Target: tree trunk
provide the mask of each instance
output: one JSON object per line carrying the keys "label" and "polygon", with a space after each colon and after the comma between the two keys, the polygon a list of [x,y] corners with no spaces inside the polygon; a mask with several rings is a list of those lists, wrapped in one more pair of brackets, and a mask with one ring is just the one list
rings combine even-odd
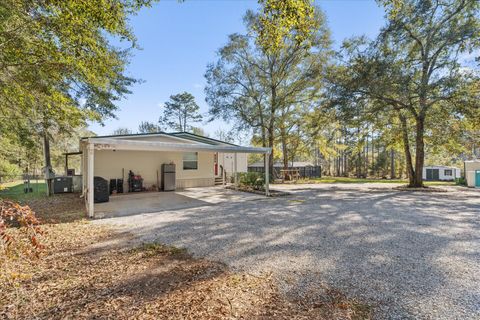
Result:
{"label": "tree trunk", "polygon": [[413,187],[423,187],[423,177],[422,175],[424,163],[424,121],[425,121],[424,117],[420,115],[416,120],[416,146],[415,167],[415,171]]}
{"label": "tree trunk", "polygon": [[390,166],[390,175],[391,179],[395,179],[396,178],[395,163],[395,152],[393,148],[392,148],[390,152],[390,159],[391,157]]}
{"label": "tree trunk", "polygon": [[52,182],[53,180],[50,176],[50,172],[52,169],[51,163],[50,148],[48,133],[46,128],[43,129],[44,150],[45,172],[47,188],[47,195],[50,196],[53,194],[53,186]]}
{"label": "tree trunk", "polygon": [[285,129],[282,125],[282,127],[280,127],[280,134],[281,138],[282,150],[283,168],[285,169],[288,169],[289,165],[288,152],[287,139]]}
{"label": "tree trunk", "polygon": [[415,172],[413,166],[412,157],[410,148],[410,144],[408,134],[407,121],[405,117],[401,115],[399,115],[400,120],[402,129],[402,137],[404,149],[406,164],[407,175],[409,180],[409,186],[412,187],[415,185]]}
{"label": "tree trunk", "polygon": [[271,149],[271,152],[269,156],[269,162],[268,160],[269,167],[269,171],[271,176],[275,177],[274,168],[274,135],[273,130],[274,132],[273,126],[268,128],[268,147],[272,148]]}

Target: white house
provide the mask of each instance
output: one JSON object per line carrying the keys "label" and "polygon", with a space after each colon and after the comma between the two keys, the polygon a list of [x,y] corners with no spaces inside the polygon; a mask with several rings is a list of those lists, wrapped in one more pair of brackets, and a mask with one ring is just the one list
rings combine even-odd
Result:
{"label": "white house", "polygon": [[455,167],[441,166],[424,166],[422,174],[423,180],[430,181],[454,181],[456,179],[461,177],[461,173],[460,169]]}
{"label": "white house", "polygon": [[[82,155],[82,176],[83,194],[86,198],[88,215],[93,217],[94,211],[94,203],[92,194],[94,189],[94,177],[101,177],[106,180],[115,179],[122,179],[126,185],[130,169],[135,175],[141,175],[144,187],[148,188],[159,187],[162,183],[162,178],[160,172],[162,164],[175,164],[175,187],[179,189],[193,187],[206,187],[215,185],[216,180],[224,178],[224,171],[230,176],[236,172],[246,172],[246,161],[248,153],[270,154],[270,148],[244,147],[185,132],[168,133],[160,132],[159,133],[124,135],[89,137],[80,139],[80,151]],[[265,192],[269,195],[268,182],[268,172],[266,172]]]}
{"label": "white house", "polygon": [[480,187],[480,159],[475,159],[477,160],[473,160],[465,161],[464,164],[465,177],[466,181],[468,187]]}

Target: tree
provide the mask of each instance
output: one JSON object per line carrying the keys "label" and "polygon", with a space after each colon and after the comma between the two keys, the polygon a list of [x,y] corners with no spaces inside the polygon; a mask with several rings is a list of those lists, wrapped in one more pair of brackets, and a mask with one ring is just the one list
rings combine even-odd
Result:
{"label": "tree", "polygon": [[[473,71],[467,71],[462,65],[460,54],[479,46],[478,35],[480,31],[478,16],[479,2],[470,0],[452,1],[430,0],[432,1],[406,0],[393,7],[387,4],[388,22],[376,40],[370,43],[358,40],[348,43],[344,47],[347,59],[340,73],[333,76],[337,95],[354,99],[363,98],[371,101],[369,112],[373,114],[382,113],[395,114],[400,125],[410,187],[423,187],[422,173],[425,157],[425,136],[430,119],[434,117],[438,125],[446,125],[446,118],[439,115],[455,114],[459,117],[471,111],[453,102],[466,92],[464,88],[469,86],[477,77]],[[470,108],[478,108],[478,105],[469,104]]]}
{"label": "tree", "polygon": [[265,52],[272,53],[277,52],[286,46],[288,42],[295,41],[297,44],[308,45],[312,35],[317,31],[320,25],[318,20],[315,16],[315,8],[312,0],[258,0],[262,6],[261,13],[258,19],[258,23],[253,30],[257,33],[256,42]]}
{"label": "tree", "polygon": [[50,167],[49,143],[52,136],[51,132],[60,130],[66,132],[89,121],[101,121],[107,117],[112,117],[117,108],[116,102],[129,92],[128,88],[135,80],[125,76],[125,66],[128,61],[129,50],[116,47],[111,44],[111,39],[121,40],[126,47],[135,48],[137,43],[128,25],[128,16],[151,2],[147,0],[120,0],[106,1],[102,0],[82,1],[71,0],[35,1],[5,0],[0,3],[0,94],[0,131],[9,131],[21,134],[26,130],[33,139],[44,140],[45,166]]}
{"label": "tree", "polygon": [[160,124],[171,128],[177,131],[190,131],[192,128],[191,123],[196,123],[202,121],[202,116],[199,111],[199,107],[195,101],[194,96],[187,92],[183,92],[175,95],[171,95],[169,101],[165,102],[165,105],[163,113],[159,120]]}
{"label": "tree", "polygon": [[120,127],[116,129],[112,132],[112,135],[128,135],[133,134],[132,130],[128,129],[130,128],[122,127]]}
{"label": "tree", "polygon": [[[329,48],[330,44],[329,33],[326,28],[323,14],[317,10],[315,17],[316,21],[320,27],[305,41],[301,43],[291,40],[287,37],[283,39],[286,45],[280,50],[269,52],[259,46],[251,32],[247,35],[234,34],[229,36],[229,43],[219,50],[219,58],[217,62],[208,66],[206,74],[207,84],[205,89],[207,102],[210,106],[209,113],[212,120],[221,117],[226,121],[234,120],[238,129],[249,129],[259,136],[259,141],[262,146],[273,148],[269,160],[270,169],[273,173],[274,150],[277,134],[276,129],[279,124],[297,110],[297,106],[311,106],[316,100],[320,93],[321,83],[320,79],[330,52]],[[259,22],[258,16],[251,12],[246,12],[245,21],[248,30],[255,30]]]}
{"label": "tree", "polygon": [[160,126],[154,123],[153,123],[146,121],[142,121],[139,126],[138,128],[138,132],[141,133],[153,133],[160,132],[161,130]]}

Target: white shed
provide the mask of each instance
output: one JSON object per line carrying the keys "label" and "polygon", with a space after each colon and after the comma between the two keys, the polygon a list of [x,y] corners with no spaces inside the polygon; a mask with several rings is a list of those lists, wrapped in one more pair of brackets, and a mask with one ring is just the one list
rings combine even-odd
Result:
{"label": "white shed", "polygon": [[465,177],[466,181],[468,187],[480,187],[480,159],[475,159],[477,160],[469,160],[464,162]]}
{"label": "white shed", "polygon": [[461,177],[461,173],[460,169],[455,167],[441,166],[427,166],[423,168],[422,174],[423,180],[430,181],[454,181],[456,179]]}

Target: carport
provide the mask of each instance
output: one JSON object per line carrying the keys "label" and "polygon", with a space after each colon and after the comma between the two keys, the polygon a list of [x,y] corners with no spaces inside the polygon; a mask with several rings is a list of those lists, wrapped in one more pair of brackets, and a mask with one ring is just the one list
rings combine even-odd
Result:
{"label": "carport", "polygon": [[[265,195],[269,197],[269,183],[268,156],[271,152],[271,148],[248,147],[225,145],[207,145],[149,141],[124,140],[109,138],[98,138],[92,137],[81,141],[82,156],[83,180],[83,194],[85,198],[86,206],[89,217],[95,218],[95,207],[93,194],[94,186],[94,180],[95,150],[114,150],[145,151],[200,152],[220,152],[231,153],[235,155],[234,161],[236,169],[237,153],[256,153],[265,155]],[[233,172],[236,186],[238,184],[237,177],[237,172]],[[165,201],[168,201],[168,197],[163,197]]]}

